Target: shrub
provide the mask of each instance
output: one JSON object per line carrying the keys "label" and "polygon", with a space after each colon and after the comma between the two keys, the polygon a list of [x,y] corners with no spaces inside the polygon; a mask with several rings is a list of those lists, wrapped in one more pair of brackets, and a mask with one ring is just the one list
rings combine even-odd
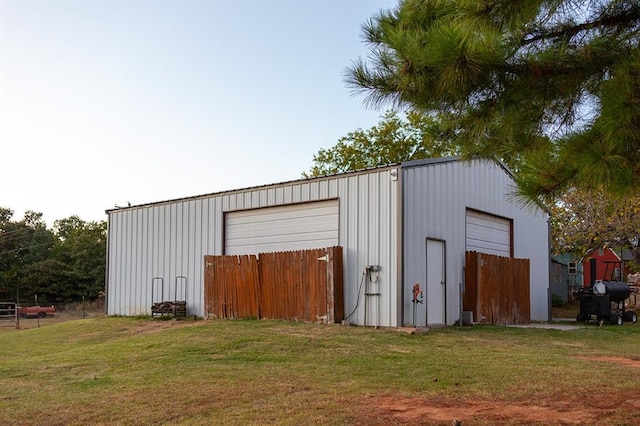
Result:
{"label": "shrub", "polygon": [[563,299],[558,295],[556,294],[552,294],[552,307],[561,307],[565,305],[565,303]]}

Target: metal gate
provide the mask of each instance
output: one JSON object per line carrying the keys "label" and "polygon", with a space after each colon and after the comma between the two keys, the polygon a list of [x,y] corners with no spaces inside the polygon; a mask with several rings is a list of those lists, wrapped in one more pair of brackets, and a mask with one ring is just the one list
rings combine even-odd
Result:
{"label": "metal gate", "polygon": [[344,316],[342,248],[338,246],[320,249],[246,255],[205,256],[205,307],[208,318],[261,318],[295,320],[329,323],[341,321]]}

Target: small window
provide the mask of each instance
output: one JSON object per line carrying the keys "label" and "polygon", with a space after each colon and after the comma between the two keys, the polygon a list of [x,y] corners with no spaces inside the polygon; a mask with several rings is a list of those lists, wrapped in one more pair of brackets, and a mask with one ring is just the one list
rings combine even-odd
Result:
{"label": "small window", "polygon": [[569,274],[576,274],[577,272],[577,266],[576,262],[570,262],[568,266],[568,270]]}

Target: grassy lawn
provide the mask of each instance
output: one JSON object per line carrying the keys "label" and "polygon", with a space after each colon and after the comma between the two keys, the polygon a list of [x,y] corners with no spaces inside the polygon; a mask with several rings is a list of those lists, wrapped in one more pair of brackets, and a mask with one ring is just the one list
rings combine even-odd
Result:
{"label": "grassy lawn", "polygon": [[0,424],[290,424],[450,424],[456,418],[467,424],[550,424],[587,423],[640,424],[640,324],[598,327],[590,325],[569,331],[482,326],[433,329],[423,335],[411,335],[392,330],[255,320],[177,321],[106,317],[73,320],[18,330],[7,327],[0,328]]}

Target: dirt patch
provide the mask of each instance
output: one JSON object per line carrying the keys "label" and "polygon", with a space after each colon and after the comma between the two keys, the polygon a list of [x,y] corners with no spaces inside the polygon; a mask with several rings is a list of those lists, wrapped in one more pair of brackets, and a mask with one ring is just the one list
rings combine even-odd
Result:
{"label": "dirt patch", "polygon": [[637,395],[612,394],[608,393],[607,398],[595,403],[591,400],[586,400],[580,395],[569,395],[542,401],[495,401],[450,397],[398,398],[390,395],[368,397],[364,402],[362,424],[401,424],[428,425],[435,424],[450,425],[455,424],[468,425],[511,424],[596,424],[604,421],[628,423],[631,416],[631,423],[640,420],[640,402]]}
{"label": "dirt patch", "polygon": [[640,368],[640,356],[631,358],[606,356],[600,357],[593,357],[579,356],[575,358],[587,361],[602,362],[613,364],[617,364],[622,366],[636,368]]}
{"label": "dirt patch", "polygon": [[572,303],[566,304],[562,306],[557,307],[557,306],[552,307],[552,318],[568,318],[575,319],[580,310],[579,304],[577,301]]}
{"label": "dirt patch", "polygon": [[[601,388],[585,393],[581,390],[555,395],[542,395],[524,400],[494,401],[469,397],[441,396],[419,397],[399,397],[391,395],[374,395],[365,398],[360,407],[363,414],[359,417],[363,424],[432,425],[480,425],[509,424],[516,425],[525,424],[556,425],[579,424],[640,424],[640,389],[635,389],[631,392],[611,391]],[[597,363],[608,363],[630,368],[633,375],[640,366],[640,357],[596,357],[578,356],[576,359]]]}
{"label": "dirt patch", "polygon": [[202,325],[207,324],[203,321],[196,321],[189,319],[183,319],[159,320],[156,319],[152,320],[138,321],[125,329],[133,331],[137,334],[147,334],[164,331],[164,330]]}
{"label": "dirt patch", "polygon": [[[63,312],[56,313],[56,315],[43,318],[20,318],[19,323],[19,329],[22,330],[43,327],[64,322],[94,318],[102,318],[106,316],[103,311],[94,311],[81,313],[73,312]],[[136,321],[124,327],[119,331],[129,331],[137,333],[152,333],[165,330],[165,329],[191,326],[203,323],[203,321],[195,321],[190,318],[175,320],[176,319],[164,320],[155,319]],[[0,325],[0,333],[5,332],[12,332],[16,330],[16,325],[15,321],[3,321]]]}

